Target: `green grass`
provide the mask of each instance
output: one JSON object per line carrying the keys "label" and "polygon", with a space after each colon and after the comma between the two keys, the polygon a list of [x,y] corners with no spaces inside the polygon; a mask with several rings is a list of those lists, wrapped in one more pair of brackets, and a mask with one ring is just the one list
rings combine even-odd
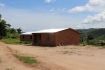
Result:
{"label": "green grass", "polygon": [[19,39],[13,38],[3,38],[1,41],[7,44],[20,44],[21,43]]}
{"label": "green grass", "polygon": [[33,43],[30,41],[20,41],[20,39],[14,38],[3,38],[1,41],[7,44],[24,44],[31,45]]}
{"label": "green grass", "polygon": [[15,57],[24,63],[29,64],[33,64],[37,63],[37,60],[35,58],[28,56],[19,55],[15,54]]}

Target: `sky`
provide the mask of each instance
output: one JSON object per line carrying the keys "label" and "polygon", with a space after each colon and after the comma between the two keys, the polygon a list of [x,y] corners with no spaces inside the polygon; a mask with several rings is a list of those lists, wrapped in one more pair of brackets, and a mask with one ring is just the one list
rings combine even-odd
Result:
{"label": "sky", "polygon": [[105,0],[10,0],[0,0],[0,14],[2,14],[3,20],[4,18],[7,22],[8,23],[12,25],[12,27],[19,28],[19,27],[23,29],[25,31],[32,31],[44,29],[59,28],[72,28],[76,29],[81,28],[105,28]]}

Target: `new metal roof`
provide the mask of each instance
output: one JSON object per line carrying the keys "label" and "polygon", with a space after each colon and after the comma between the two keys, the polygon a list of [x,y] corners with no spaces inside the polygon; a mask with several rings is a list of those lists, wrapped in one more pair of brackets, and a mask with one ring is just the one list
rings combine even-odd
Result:
{"label": "new metal roof", "polygon": [[53,33],[58,32],[69,28],[62,28],[60,29],[51,29],[41,30],[37,31],[29,32],[22,33],[22,35],[31,35],[33,33]]}

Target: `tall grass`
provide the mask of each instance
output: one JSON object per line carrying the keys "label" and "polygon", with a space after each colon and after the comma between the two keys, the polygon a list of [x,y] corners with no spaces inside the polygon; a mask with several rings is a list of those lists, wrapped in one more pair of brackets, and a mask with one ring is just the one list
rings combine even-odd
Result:
{"label": "tall grass", "polygon": [[3,38],[1,41],[7,44],[20,44],[21,43],[19,39],[15,38]]}

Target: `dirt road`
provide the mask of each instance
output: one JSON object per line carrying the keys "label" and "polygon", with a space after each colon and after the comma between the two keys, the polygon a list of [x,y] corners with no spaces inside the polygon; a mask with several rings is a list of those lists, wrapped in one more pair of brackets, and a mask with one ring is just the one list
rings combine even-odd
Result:
{"label": "dirt road", "polygon": [[28,55],[36,57],[39,62],[40,60],[41,66],[39,66],[39,70],[105,70],[105,49],[102,49],[94,47],[89,46],[85,47],[77,46],[73,46],[57,47],[40,47],[32,46],[16,45],[4,45],[0,46],[0,59],[1,59],[4,61],[0,63],[0,70],[6,70],[2,68],[4,67],[5,69],[5,67],[10,68],[15,68],[12,70],[37,70],[38,68],[27,66],[26,66],[20,62],[15,58],[11,55],[11,51],[10,54],[7,47],[11,48],[13,51],[17,51],[19,53]]}
{"label": "dirt road", "polygon": [[[16,59],[13,55],[13,53],[11,53],[11,52],[8,48],[6,44],[0,43],[0,70],[24,70],[22,69],[27,70],[35,70],[33,68],[25,66],[25,65]],[[36,70],[37,70],[37,69],[36,68]]]}

